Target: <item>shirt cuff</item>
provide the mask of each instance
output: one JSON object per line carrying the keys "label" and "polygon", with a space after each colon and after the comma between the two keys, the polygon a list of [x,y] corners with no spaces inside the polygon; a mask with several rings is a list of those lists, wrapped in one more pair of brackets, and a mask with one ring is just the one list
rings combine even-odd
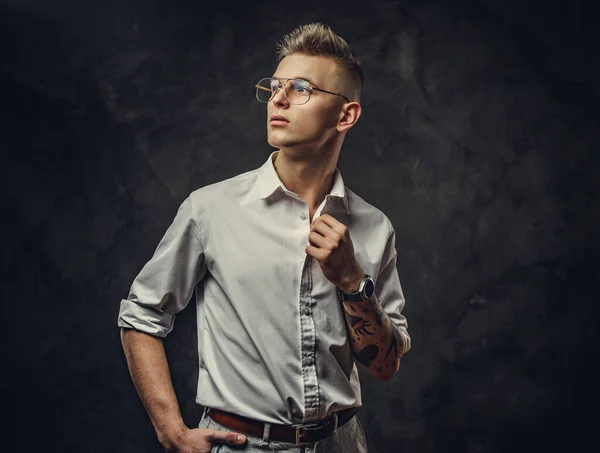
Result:
{"label": "shirt cuff", "polygon": [[131,328],[157,337],[164,338],[172,330],[174,323],[175,315],[159,311],[151,307],[145,306],[133,301],[126,299],[121,300],[118,322],[118,326],[124,328]]}

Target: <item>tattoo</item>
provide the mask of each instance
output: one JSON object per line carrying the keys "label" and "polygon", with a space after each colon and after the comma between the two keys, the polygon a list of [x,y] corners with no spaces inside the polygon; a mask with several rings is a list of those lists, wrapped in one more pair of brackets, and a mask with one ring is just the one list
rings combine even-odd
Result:
{"label": "tattoo", "polygon": [[394,328],[392,330],[392,336],[390,340],[390,345],[384,359],[388,359],[387,358],[392,350],[393,348],[394,352],[394,355],[397,356],[398,354],[398,347],[399,345],[402,350],[403,346],[403,342],[401,337],[398,331]]}
{"label": "tattoo", "polygon": [[376,321],[379,326],[383,326],[383,318],[385,313],[383,309],[379,306],[377,310],[376,308]]}
{"label": "tattoo", "polygon": [[379,353],[379,348],[375,345],[368,345],[357,353],[352,353],[358,361],[365,366],[368,367],[372,361],[376,358]]}
{"label": "tattoo", "polygon": [[375,333],[368,330],[369,327],[371,327],[371,323],[367,320],[353,315],[347,314],[348,319],[351,326],[357,335],[361,334],[366,335],[372,335]]}

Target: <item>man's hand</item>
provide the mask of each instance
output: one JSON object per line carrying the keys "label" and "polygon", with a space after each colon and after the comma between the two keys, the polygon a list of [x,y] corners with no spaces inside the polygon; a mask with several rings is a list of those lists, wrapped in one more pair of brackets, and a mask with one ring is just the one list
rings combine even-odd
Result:
{"label": "man's hand", "polygon": [[364,272],[358,263],[355,256],[352,242],[347,227],[330,215],[324,214],[313,220],[308,238],[309,244],[306,248],[306,253],[317,260],[325,277],[331,282],[345,292],[356,292],[360,283],[364,276]]}
{"label": "man's hand", "polygon": [[180,434],[178,438],[164,444],[166,452],[181,453],[210,453],[214,445],[221,444],[227,444],[235,446],[242,446],[247,440],[245,435],[233,432],[228,432],[210,428],[196,428],[192,429],[187,429]]}

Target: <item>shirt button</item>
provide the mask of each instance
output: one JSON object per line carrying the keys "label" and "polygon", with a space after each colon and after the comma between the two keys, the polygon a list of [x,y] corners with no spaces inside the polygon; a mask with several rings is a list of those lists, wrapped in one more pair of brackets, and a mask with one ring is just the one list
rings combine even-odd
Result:
{"label": "shirt button", "polygon": [[304,314],[308,316],[310,313],[310,308],[308,307],[304,307],[303,312]]}
{"label": "shirt button", "polygon": [[313,364],[314,360],[313,356],[309,356],[304,359],[305,365],[309,366]]}
{"label": "shirt button", "polygon": [[305,220],[307,217],[306,212],[305,214],[304,212],[300,214],[300,218],[303,220]]}

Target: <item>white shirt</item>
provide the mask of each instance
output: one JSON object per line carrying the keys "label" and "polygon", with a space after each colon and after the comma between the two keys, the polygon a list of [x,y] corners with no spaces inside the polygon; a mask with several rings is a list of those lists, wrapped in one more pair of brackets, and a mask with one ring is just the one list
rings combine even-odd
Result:
{"label": "white shirt", "polygon": [[[296,194],[286,189],[272,164],[277,151],[259,168],[196,190],[184,201],[153,255],[132,284],[128,298],[121,301],[118,325],[164,338],[172,329],[176,313],[185,308],[195,291],[197,309],[199,372],[196,402],[202,406],[216,408],[266,422],[292,424],[319,419],[333,412],[362,405],[358,371],[351,352],[343,310],[334,285],[325,278],[317,261],[305,253],[310,227],[307,204]],[[375,296],[404,339],[405,349],[411,348],[406,319],[401,313],[405,303],[396,267],[395,231],[387,216],[345,187],[340,172],[336,169],[332,189],[313,216],[327,213],[348,227],[358,263],[375,281]]]}

